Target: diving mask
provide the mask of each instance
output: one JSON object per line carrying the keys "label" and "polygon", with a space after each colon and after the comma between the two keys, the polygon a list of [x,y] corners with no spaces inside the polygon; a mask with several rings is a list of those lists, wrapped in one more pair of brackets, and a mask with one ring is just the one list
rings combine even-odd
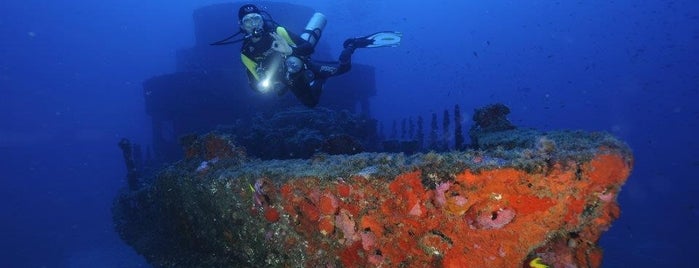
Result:
{"label": "diving mask", "polygon": [[243,28],[246,32],[251,34],[256,33],[261,31],[263,24],[263,17],[259,14],[255,13],[251,13],[246,15],[241,19],[241,24]]}

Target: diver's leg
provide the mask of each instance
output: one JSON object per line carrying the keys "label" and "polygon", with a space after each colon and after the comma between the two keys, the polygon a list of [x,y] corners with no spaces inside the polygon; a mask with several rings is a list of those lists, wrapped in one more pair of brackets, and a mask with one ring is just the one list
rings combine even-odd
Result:
{"label": "diver's leg", "polygon": [[300,101],[306,106],[310,108],[314,107],[318,104],[322,91],[323,85],[326,79],[315,76],[311,70],[304,70],[300,77],[297,76],[298,82],[293,84],[295,85],[291,87],[291,90],[297,98]]}
{"label": "diver's leg", "polygon": [[309,68],[303,71],[307,82],[305,90],[291,89],[294,93],[306,106],[311,107],[315,106],[318,102],[325,82],[326,82],[328,77],[344,74],[351,69],[351,57],[354,51],[354,47],[345,47],[345,48],[340,55],[339,61],[333,62],[309,61],[307,65]]}
{"label": "diver's leg", "polygon": [[336,73],[333,75],[339,75],[348,72],[351,68],[351,58],[353,53],[355,49],[354,47],[345,47],[341,53],[339,57],[338,69]]}
{"label": "diver's leg", "polygon": [[353,53],[354,49],[350,48],[345,48],[340,55],[339,61],[311,61],[308,65],[310,70],[314,73],[316,78],[326,78],[343,74],[347,72],[351,69],[351,57]]}

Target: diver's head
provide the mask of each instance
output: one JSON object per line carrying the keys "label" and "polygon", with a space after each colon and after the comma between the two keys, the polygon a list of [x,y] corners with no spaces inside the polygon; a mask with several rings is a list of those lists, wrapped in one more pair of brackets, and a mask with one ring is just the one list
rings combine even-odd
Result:
{"label": "diver's head", "polygon": [[254,5],[250,4],[246,4],[241,7],[238,14],[240,27],[249,35],[258,35],[262,33],[264,21],[259,8]]}

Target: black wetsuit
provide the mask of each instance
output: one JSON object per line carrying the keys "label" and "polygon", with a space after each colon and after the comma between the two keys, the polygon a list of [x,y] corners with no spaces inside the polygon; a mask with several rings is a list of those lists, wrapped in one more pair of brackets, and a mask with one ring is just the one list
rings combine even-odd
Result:
{"label": "black wetsuit", "polygon": [[[317,105],[322,91],[323,85],[328,77],[343,74],[350,70],[351,66],[351,56],[354,50],[351,48],[345,48],[340,55],[339,60],[330,62],[324,61],[314,61],[309,58],[314,51],[313,45],[294,34],[279,26],[276,27],[266,27],[265,33],[261,34],[258,40],[253,41],[253,38],[246,38],[241,49],[241,57],[250,59],[258,66],[263,66],[273,64],[280,70],[275,76],[277,81],[272,82],[280,82],[285,85],[286,89],[291,90],[298,99],[307,107],[313,107]],[[295,56],[301,59],[305,62],[305,68],[297,73],[287,76],[285,72],[285,68],[281,68],[285,64],[280,54],[271,48],[274,38],[268,33],[275,32],[280,33],[280,30],[288,35],[287,41],[292,48],[292,52],[291,56]],[[251,87],[257,91],[258,78],[257,74],[253,74],[250,67],[246,65],[249,82]],[[287,90],[283,90],[278,93],[283,94]]]}

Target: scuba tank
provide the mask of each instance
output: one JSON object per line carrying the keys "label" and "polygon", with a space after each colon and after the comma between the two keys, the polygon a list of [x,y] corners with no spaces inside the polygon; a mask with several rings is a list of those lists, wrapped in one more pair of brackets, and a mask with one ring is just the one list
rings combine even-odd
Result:
{"label": "scuba tank", "polygon": [[[309,20],[303,32],[299,37],[310,43],[314,47],[316,46],[327,23],[327,19],[322,13],[316,12]],[[288,73],[293,74],[298,72],[304,69],[304,61],[299,58],[295,56],[291,56],[286,59],[285,64],[287,68]]]}
{"label": "scuba tank", "polygon": [[326,17],[321,13],[317,12],[316,11],[308,22],[303,32],[300,37],[310,43],[315,47],[321,36],[323,30],[327,23]]}
{"label": "scuba tank", "polygon": [[[304,60],[302,60],[298,57],[294,56],[289,56],[285,61],[285,65],[287,68],[287,78],[291,83],[292,85],[301,86],[307,87],[312,84],[315,77],[314,73],[307,68]],[[300,37],[302,39],[310,43],[315,48],[327,23],[327,18],[321,13],[315,12],[309,20]]]}

